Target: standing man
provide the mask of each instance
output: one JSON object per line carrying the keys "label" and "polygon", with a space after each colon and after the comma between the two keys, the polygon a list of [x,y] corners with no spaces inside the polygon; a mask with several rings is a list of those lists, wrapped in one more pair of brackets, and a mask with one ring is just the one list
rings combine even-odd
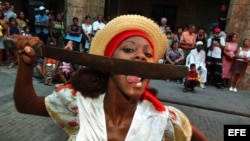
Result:
{"label": "standing man", "polygon": [[203,48],[204,43],[202,41],[198,41],[197,43],[196,41],[196,49],[191,50],[190,53],[190,57],[189,64],[195,64],[197,69],[198,74],[199,73],[201,80],[201,85],[200,85],[204,90],[205,86],[204,84],[205,84],[207,80],[207,71],[205,59],[206,59],[206,54],[204,50],[202,50]]}
{"label": "standing man", "polygon": [[39,14],[37,15],[35,15],[35,23],[34,21],[35,31],[36,35],[42,40],[44,44],[47,44],[48,43],[49,31],[49,18],[46,14],[45,8],[44,6],[40,6],[39,9]]}
{"label": "standing man", "polygon": [[105,24],[103,20],[103,16],[101,15],[100,14],[95,22],[93,22],[93,26],[92,24],[93,28],[93,34],[95,35],[97,31],[104,28]]}
{"label": "standing man", "polygon": [[189,24],[188,30],[183,32],[181,37],[180,44],[181,42],[181,47],[183,50],[185,56],[186,58],[187,54],[189,54],[190,50],[194,48],[195,46],[196,40],[196,36],[195,32],[196,28],[195,25],[191,24],[190,26]]}
{"label": "standing man", "polygon": [[225,44],[226,40],[225,40],[224,36],[219,36],[220,32],[220,30],[218,27],[214,29],[213,36],[210,37],[207,42],[207,51],[206,65],[208,73],[207,78],[208,78],[207,83],[208,81],[208,85],[214,85],[218,88],[223,88],[222,81],[222,53],[225,46]]}
{"label": "standing man", "polygon": [[7,22],[9,22],[9,20],[11,17],[16,18],[17,18],[17,14],[11,9],[11,6],[9,2],[5,2],[4,4],[5,8],[4,14],[6,17]]}

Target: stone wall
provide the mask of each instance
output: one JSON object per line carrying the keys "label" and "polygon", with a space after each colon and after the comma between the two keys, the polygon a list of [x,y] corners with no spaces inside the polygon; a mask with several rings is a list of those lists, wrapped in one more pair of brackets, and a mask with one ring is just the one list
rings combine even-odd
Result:
{"label": "stone wall", "polygon": [[[230,17],[230,21],[228,23],[226,29],[227,32],[234,32],[239,35],[238,42],[241,47],[242,43],[242,40],[243,42],[244,38],[249,38],[250,40],[250,1],[248,0],[231,0],[230,3],[228,15]],[[250,67],[248,66],[245,76],[240,85],[240,89],[246,90],[250,90]]]}
{"label": "stone wall", "polygon": [[83,22],[84,22],[84,17],[87,15],[91,16],[93,21],[94,20],[95,20],[98,15],[104,15],[105,1],[106,0],[65,0],[65,7],[67,7],[66,20],[66,25],[68,25],[72,24],[72,21],[73,17],[78,17],[79,19],[79,24]]}

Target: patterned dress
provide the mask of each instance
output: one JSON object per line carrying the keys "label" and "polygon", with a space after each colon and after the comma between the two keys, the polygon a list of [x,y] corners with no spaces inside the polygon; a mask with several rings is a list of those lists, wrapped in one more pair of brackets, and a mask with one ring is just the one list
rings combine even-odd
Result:
{"label": "patterned dress", "polygon": [[[62,128],[68,133],[69,137],[68,141],[81,141],[86,140],[103,141],[107,141],[106,123],[104,109],[103,105],[103,101],[105,94],[100,95],[98,98],[91,99],[93,98],[84,97],[78,92],[74,90],[70,84],[66,84],[56,88],[53,93],[45,98],[46,107],[50,115],[57,125]],[[192,131],[190,123],[186,116],[182,112],[175,108],[170,106],[165,106],[167,110],[163,112],[159,112],[155,110],[151,102],[147,100],[143,100],[139,102],[130,127],[126,137],[125,141],[143,140],[152,141],[189,141],[191,137]],[[84,128],[79,129],[80,126]]]}

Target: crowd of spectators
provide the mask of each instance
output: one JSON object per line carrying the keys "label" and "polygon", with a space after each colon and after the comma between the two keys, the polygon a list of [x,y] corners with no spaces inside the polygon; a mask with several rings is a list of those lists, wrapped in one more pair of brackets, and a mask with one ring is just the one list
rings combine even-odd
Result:
{"label": "crowd of spectators", "polygon": [[[219,89],[226,88],[230,91],[237,92],[241,81],[244,76],[249,60],[250,55],[249,44],[249,39],[245,38],[242,44],[244,46],[242,47],[237,43],[238,39],[238,35],[234,32],[228,33],[224,30],[227,22],[230,18],[226,14],[227,8],[225,4],[222,4],[220,17],[218,18],[218,22],[212,23],[207,33],[204,27],[199,27],[197,28],[195,24],[190,24],[186,30],[182,26],[178,26],[175,33],[169,33],[170,29],[167,23],[167,18],[163,17],[159,26],[167,36],[165,37],[169,40],[170,48],[166,50],[165,54],[159,62],[166,64],[181,65],[185,65],[189,68],[191,76],[189,75],[183,78],[183,83],[184,87],[183,91],[186,92],[191,88],[191,92],[195,92],[194,85],[199,86],[204,89],[208,86],[214,86]],[[196,68],[197,76],[194,72],[194,68]],[[179,78],[176,83],[180,83]],[[187,82],[191,80],[195,82]]]}
{"label": "crowd of spectators", "polygon": [[[97,20],[92,22],[92,18],[90,16],[86,16],[83,23],[80,23],[78,17],[72,17],[72,24],[68,25],[64,24],[64,19],[67,9],[62,12],[55,13],[54,9],[49,10],[44,6],[40,6],[35,9],[36,15],[32,18],[34,18],[34,23],[30,23],[29,17],[27,17],[23,11],[18,10],[16,11],[12,5],[8,2],[0,3],[0,66],[6,66],[10,69],[18,65],[18,62],[15,50],[4,50],[3,39],[12,35],[35,36],[39,37],[44,44],[60,48],[79,52],[88,53],[92,38],[93,38],[98,30],[102,29],[110,19],[110,15],[105,21],[102,15],[98,15]],[[40,57],[34,67],[34,76],[42,80],[45,85],[53,85],[53,81],[57,81],[65,83],[68,81],[72,73],[83,67],[81,65],[64,62],[50,58]],[[32,27],[34,30],[30,31]]]}

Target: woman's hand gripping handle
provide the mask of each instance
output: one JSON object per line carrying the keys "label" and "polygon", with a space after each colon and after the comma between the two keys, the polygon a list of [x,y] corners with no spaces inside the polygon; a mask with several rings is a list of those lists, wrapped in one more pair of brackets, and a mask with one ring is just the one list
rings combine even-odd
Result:
{"label": "woman's hand gripping handle", "polygon": [[32,65],[36,62],[39,57],[42,57],[42,50],[41,45],[42,47],[43,43],[38,37],[27,36],[17,35],[12,35],[12,36],[4,38],[3,43],[6,50],[16,50],[17,54],[19,58],[19,61],[23,61],[25,64]]}

